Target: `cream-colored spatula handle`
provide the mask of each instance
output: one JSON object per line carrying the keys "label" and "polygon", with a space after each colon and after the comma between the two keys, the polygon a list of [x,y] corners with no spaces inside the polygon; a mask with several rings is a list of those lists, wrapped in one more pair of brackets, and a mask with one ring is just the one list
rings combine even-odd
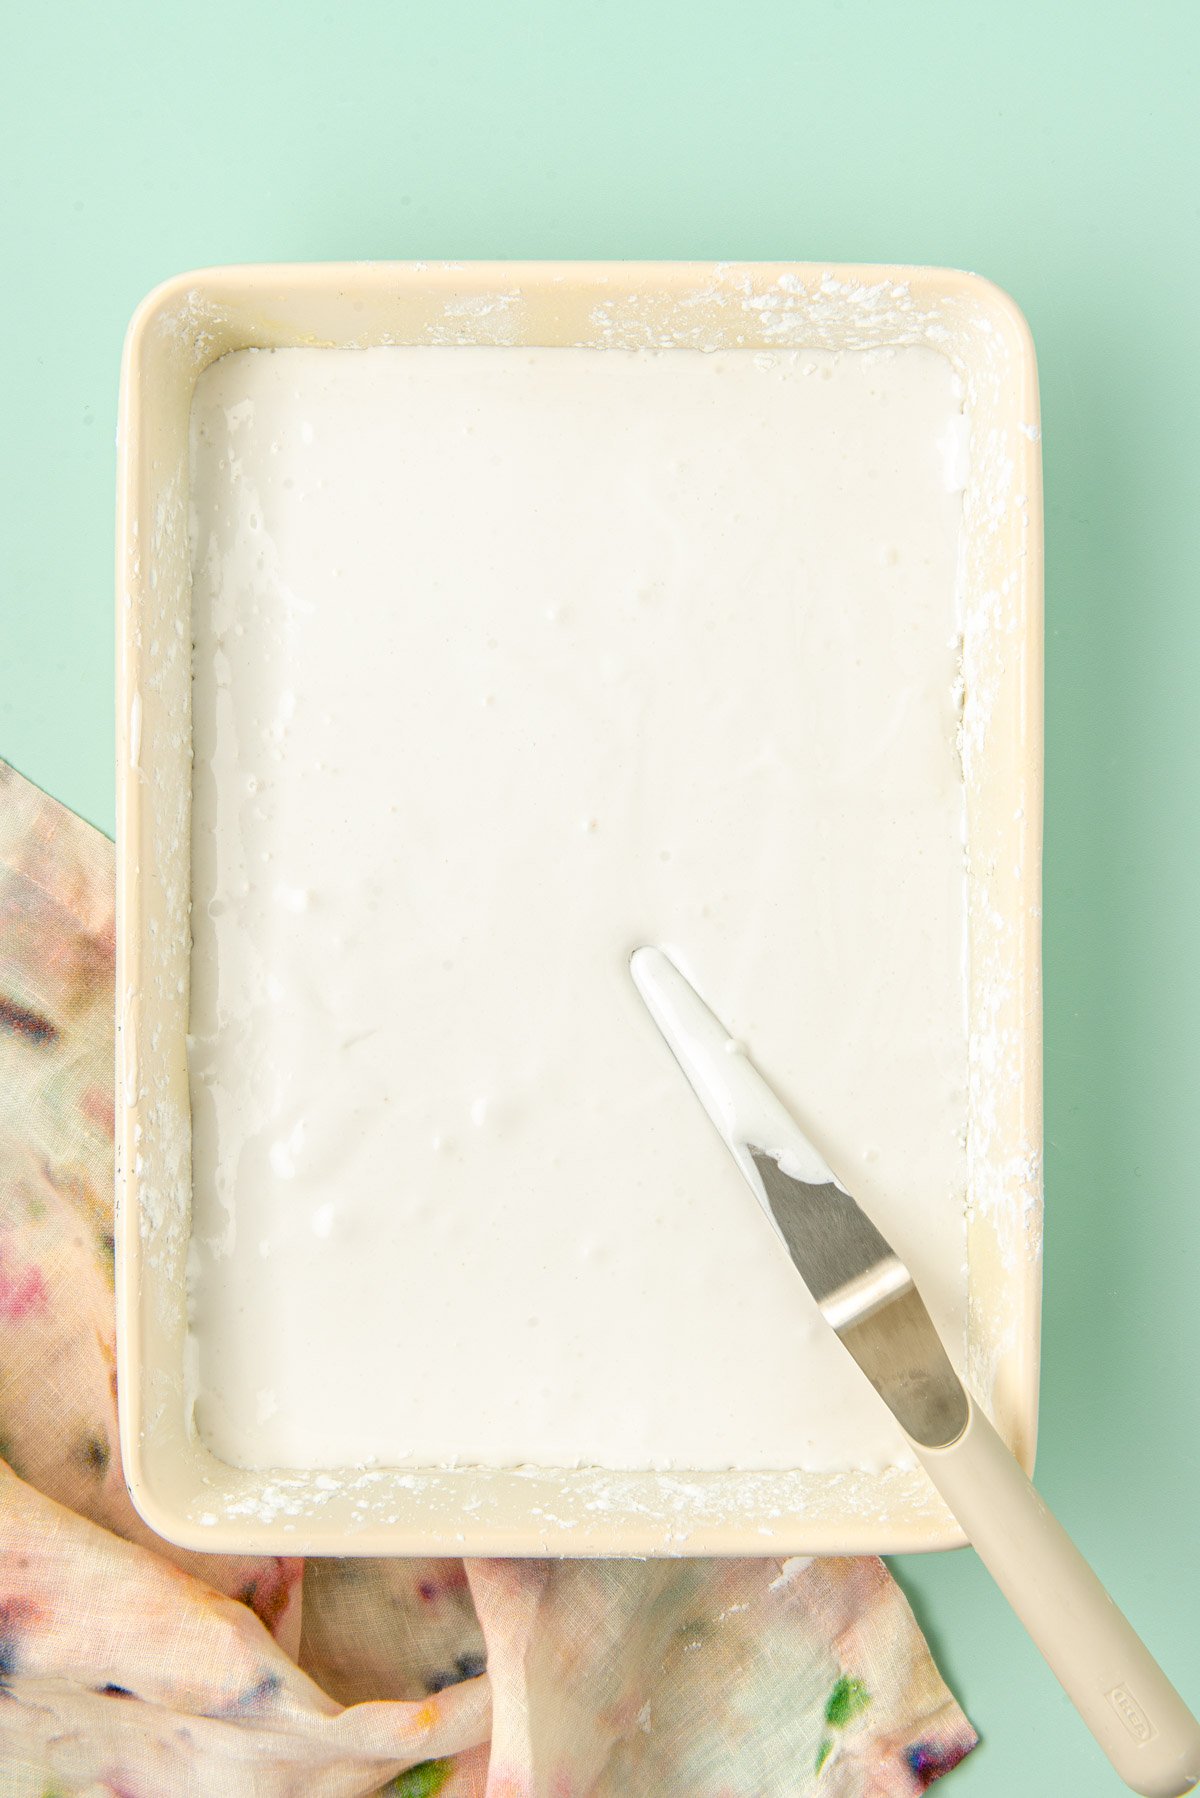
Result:
{"label": "cream-colored spatula handle", "polygon": [[977,1405],[971,1400],[968,1427],[953,1445],[933,1450],[914,1442],[915,1451],[982,1560],[1120,1777],[1145,1798],[1178,1798],[1200,1781],[1200,1726]]}

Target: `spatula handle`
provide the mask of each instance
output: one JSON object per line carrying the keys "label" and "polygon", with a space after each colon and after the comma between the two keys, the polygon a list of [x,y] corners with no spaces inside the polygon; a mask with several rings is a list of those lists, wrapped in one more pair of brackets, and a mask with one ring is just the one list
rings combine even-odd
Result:
{"label": "spatula handle", "polygon": [[912,1446],[979,1555],[1120,1777],[1145,1798],[1178,1798],[1200,1781],[1200,1726],[973,1399],[964,1435],[946,1449]]}

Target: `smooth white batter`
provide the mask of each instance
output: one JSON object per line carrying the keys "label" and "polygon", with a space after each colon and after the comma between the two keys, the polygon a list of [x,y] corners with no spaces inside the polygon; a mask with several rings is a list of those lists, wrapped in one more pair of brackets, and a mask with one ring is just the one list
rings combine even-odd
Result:
{"label": "smooth white batter", "polygon": [[642,1004],[627,967],[637,944],[666,946],[909,1263],[952,1347],[964,1337],[966,1156],[964,797],[958,760],[958,552],[965,420],[951,366],[934,352],[632,352],[458,347],[240,352],[204,372],[193,404],[194,732],[192,1074],[195,1180],[191,1291],[196,1423],[218,1455],[247,1466],[508,1464],[836,1469],[905,1459],[899,1434],[816,1310]]}

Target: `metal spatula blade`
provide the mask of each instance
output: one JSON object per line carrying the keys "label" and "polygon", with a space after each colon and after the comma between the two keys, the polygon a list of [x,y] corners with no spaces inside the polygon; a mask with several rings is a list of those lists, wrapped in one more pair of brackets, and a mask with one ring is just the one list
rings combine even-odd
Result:
{"label": "metal spatula blade", "polygon": [[1148,1798],[1179,1798],[1200,1780],[1200,1726],[958,1378],[906,1266],[823,1160],[791,1115],[673,962],[660,949],[642,948],[631,957],[632,975],[655,1022],[758,1198],[823,1315],[891,1410],[931,1478],[1122,1779]]}
{"label": "metal spatula blade", "polygon": [[832,1172],[823,1157],[674,963],[660,949],[642,948],[631,959],[633,977],[672,1052],[721,1133],[822,1312],[910,1436],[933,1447],[954,1440],[967,1424],[967,1399],[905,1264]]}
{"label": "metal spatula blade", "polygon": [[854,1200],[832,1181],[815,1187],[785,1174],[776,1159],[751,1145],[750,1154],[762,1182],[767,1203],[793,1261],[829,1323],[911,1439],[931,1447],[948,1445],[961,1435],[968,1421],[968,1400],[908,1270]]}

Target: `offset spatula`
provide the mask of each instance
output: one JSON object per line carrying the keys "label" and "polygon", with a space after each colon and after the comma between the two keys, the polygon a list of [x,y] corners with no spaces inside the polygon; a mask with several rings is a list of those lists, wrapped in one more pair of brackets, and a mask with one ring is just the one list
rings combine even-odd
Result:
{"label": "offset spatula", "polygon": [[656,948],[643,948],[631,958],[633,978],[655,1021],[751,1186],[823,1314],[895,1417],[927,1472],[1120,1777],[1135,1791],[1153,1798],[1178,1798],[1200,1781],[1200,1726],[1038,1494],[952,1367],[919,1293],[900,1258],[840,1183],[753,1066],[667,956]]}

